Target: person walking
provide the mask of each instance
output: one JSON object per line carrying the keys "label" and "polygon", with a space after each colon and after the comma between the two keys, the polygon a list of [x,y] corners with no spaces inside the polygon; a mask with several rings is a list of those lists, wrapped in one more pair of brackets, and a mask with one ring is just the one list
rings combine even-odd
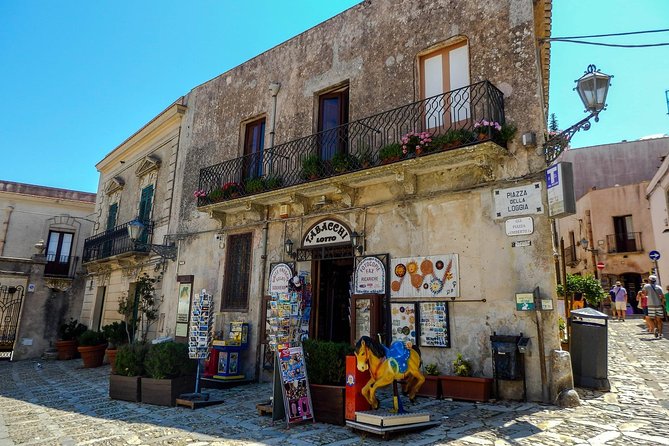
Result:
{"label": "person walking", "polygon": [[636,297],[638,304],[637,308],[641,309],[643,313],[643,317],[646,324],[646,329],[648,333],[652,333],[651,327],[649,323],[648,314],[647,297],[643,289],[639,290]]}
{"label": "person walking", "polygon": [[656,284],[658,278],[654,275],[649,276],[650,283],[643,286],[643,288],[648,300],[648,318],[655,337],[660,338],[662,337],[663,323],[663,309],[665,301],[665,298],[661,287]]}
{"label": "person walking", "polygon": [[667,286],[667,293],[664,294],[665,302],[665,308],[664,321],[667,322],[669,317],[669,286]]}
{"label": "person walking", "polygon": [[626,314],[627,296],[627,290],[622,286],[620,281],[617,281],[615,285],[611,291],[612,291],[614,297],[614,301],[615,309],[614,316],[617,314],[619,321],[625,321]]}

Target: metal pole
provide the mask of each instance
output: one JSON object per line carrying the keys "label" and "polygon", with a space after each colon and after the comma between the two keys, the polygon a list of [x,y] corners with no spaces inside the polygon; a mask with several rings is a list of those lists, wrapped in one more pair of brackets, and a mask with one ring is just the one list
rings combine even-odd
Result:
{"label": "metal pole", "polygon": [[194,393],[197,394],[199,393],[200,370],[201,359],[198,358],[197,361],[196,380],[195,384],[195,388]]}
{"label": "metal pole", "polygon": [[655,274],[657,277],[657,284],[661,286],[661,281],[659,269],[657,259],[654,260],[655,270]]}

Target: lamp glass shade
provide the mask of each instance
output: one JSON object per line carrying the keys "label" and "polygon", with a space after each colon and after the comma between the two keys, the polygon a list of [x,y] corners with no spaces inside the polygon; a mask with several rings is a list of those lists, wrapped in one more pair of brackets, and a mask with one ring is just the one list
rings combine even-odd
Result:
{"label": "lamp glass shade", "polygon": [[136,241],[140,238],[145,226],[139,219],[135,219],[127,224],[128,233],[129,237],[132,241]]}
{"label": "lamp glass shade", "polygon": [[354,231],[350,233],[350,237],[351,241],[353,247],[358,247],[360,243],[360,235],[355,231]]}
{"label": "lamp glass shade", "polygon": [[285,253],[289,255],[292,254],[293,248],[293,244],[292,240],[288,239],[284,242]]}
{"label": "lamp glass shade", "polygon": [[576,88],[583,103],[587,111],[596,113],[600,111],[605,107],[611,76],[597,71],[585,73],[580,79],[577,80],[577,86]]}
{"label": "lamp glass shade", "polygon": [[587,239],[584,238],[580,240],[580,243],[583,248],[586,249],[588,248],[588,245],[589,243]]}

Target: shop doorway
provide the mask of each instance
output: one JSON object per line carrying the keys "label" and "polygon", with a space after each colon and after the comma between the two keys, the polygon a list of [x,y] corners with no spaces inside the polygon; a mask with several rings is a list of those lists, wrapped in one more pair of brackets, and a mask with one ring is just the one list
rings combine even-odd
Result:
{"label": "shop doorway", "polygon": [[350,293],[353,268],[353,257],[349,258],[314,260],[314,282],[312,301],[312,310],[313,314],[311,331],[316,339],[350,343]]}

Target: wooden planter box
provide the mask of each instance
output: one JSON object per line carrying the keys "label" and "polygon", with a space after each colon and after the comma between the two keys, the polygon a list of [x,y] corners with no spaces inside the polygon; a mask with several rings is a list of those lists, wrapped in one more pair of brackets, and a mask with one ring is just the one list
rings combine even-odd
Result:
{"label": "wooden planter box", "polygon": [[95,346],[79,346],[77,349],[81,356],[83,363],[83,368],[94,368],[102,366],[107,345],[108,344],[102,344]]}
{"label": "wooden planter box", "polygon": [[116,374],[115,361],[117,353],[118,350],[116,348],[110,349],[109,348],[105,351],[108,362],[111,366],[111,374]]}
{"label": "wooden planter box", "polygon": [[140,376],[126,376],[110,374],[109,391],[109,396],[113,399],[135,402],[139,402],[141,393]]}
{"label": "wooden planter box", "polygon": [[441,398],[441,391],[440,380],[439,376],[425,375],[425,381],[421,387],[416,394],[419,396],[435,398]]}
{"label": "wooden planter box", "polygon": [[340,425],[345,425],[345,386],[337,386],[314,384],[310,384],[310,390],[313,407],[314,421],[331,424]]}
{"label": "wooden planter box", "polygon": [[165,406],[175,406],[177,397],[184,393],[190,393],[194,392],[195,384],[195,376],[185,376],[172,379],[155,379],[142,377],[141,382],[141,401],[144,403]]}
{"label": "wooden planter box", "polygon": [[59,340],[55,342],[55,346],[58,352],[58,360],[69,360],[74,359],[77,355],[77,350],[78,344],[77,340]]}
{"label": "wooden planter box", "polygon": [[442,396],[445,398],[450,398],[462,400],[484,402],[489,400],[491,395],[492,385],[493,380],[489,378],[450,376],[440,376]]}

